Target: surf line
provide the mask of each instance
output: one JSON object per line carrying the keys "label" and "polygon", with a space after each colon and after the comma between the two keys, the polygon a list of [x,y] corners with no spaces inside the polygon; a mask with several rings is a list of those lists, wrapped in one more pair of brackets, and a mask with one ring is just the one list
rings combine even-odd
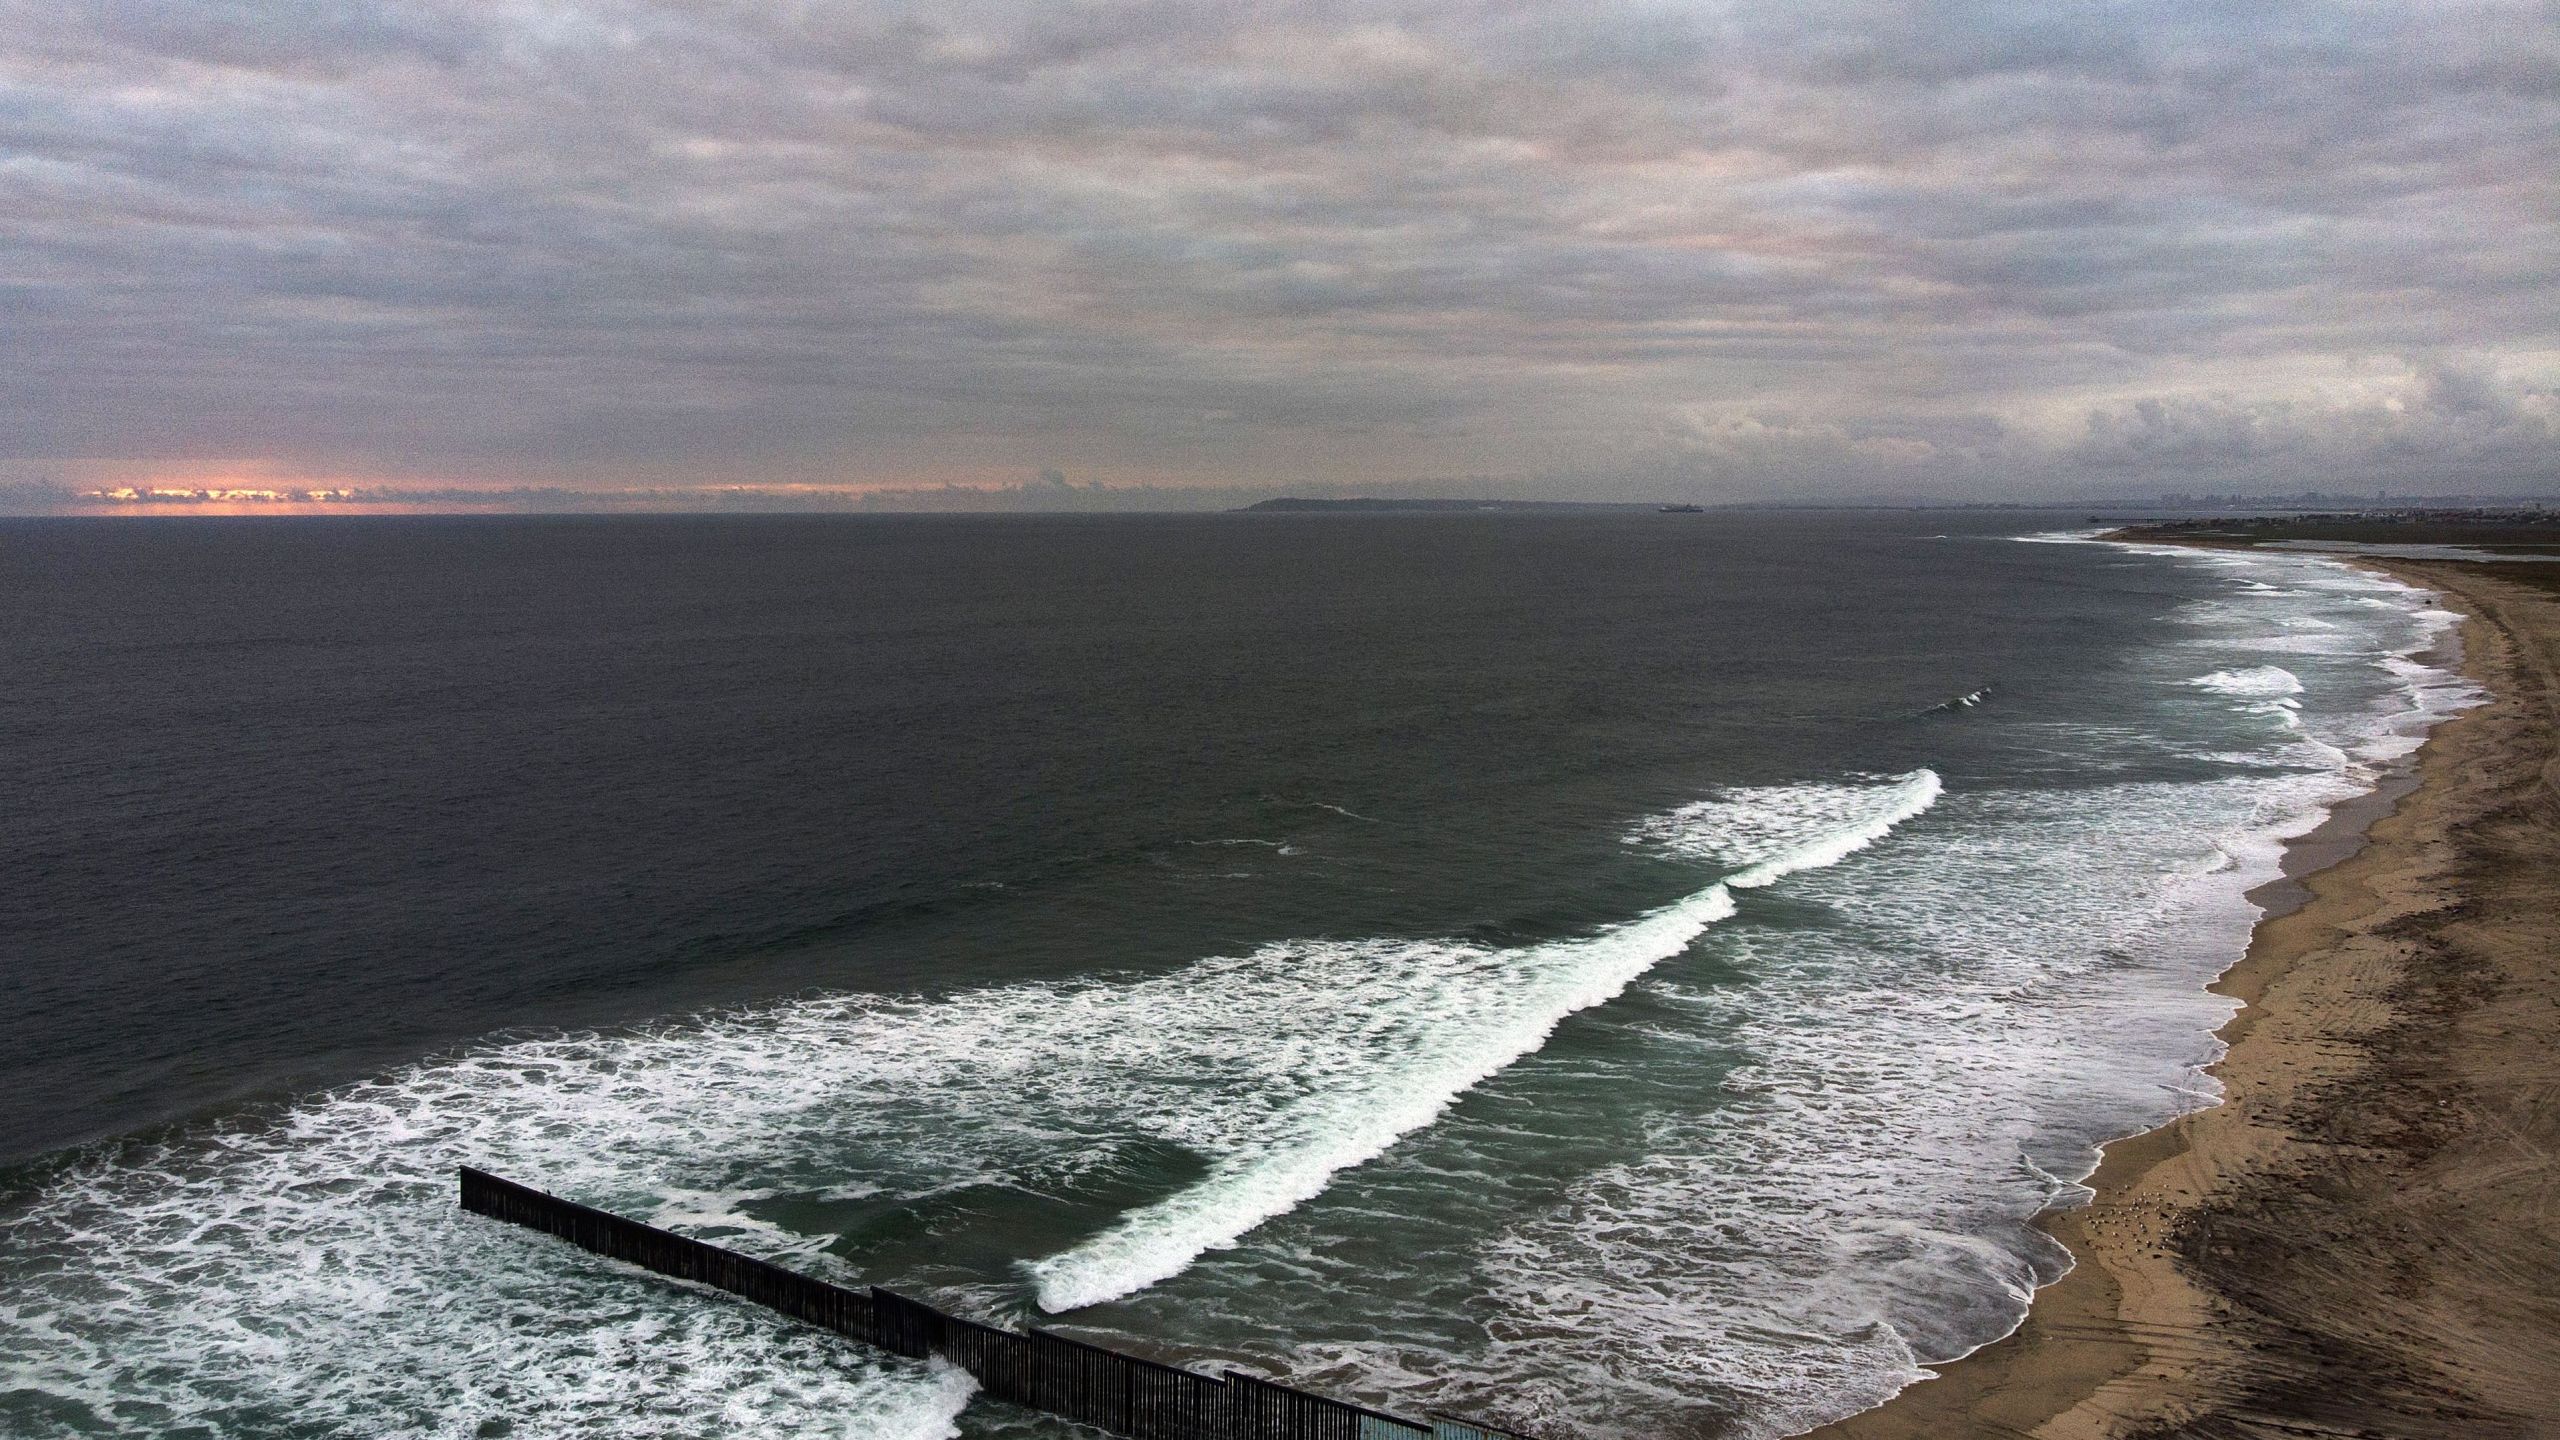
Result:
{"label": "surf line", "polygon": [[1533,947],[1507,1006],[1477,1025],[1453,1027],[1357,1085],[1329,1092],[1301,1108],[1295,1139],[1252,1156],[1232,1159],[1195,1186],[1128,1213],[1106,1231],[1069,1249],[1026,1265],[1040,1309],[1054,1315],[1119,1298],[1180,1274],[1205,1252],[1230,1247],[1258,1226],[1323,1193],[1336,1174],[1381,1155],[1403,1137],[1432,1123],[1467,1091],[1541,1048],[1559,1024],[1575,1013],[1606,1003],[1653,966],[1682,952],[1710,926],[1737,913],[1732,891],[1767,886],[1791,874],[1827,867],[1868,846],[1932,806],[1944,790],[1937,773],[1923,768],[1877,788],[1878,805],[1868,813],[1733,872],[1681,900],[1588,938]]}

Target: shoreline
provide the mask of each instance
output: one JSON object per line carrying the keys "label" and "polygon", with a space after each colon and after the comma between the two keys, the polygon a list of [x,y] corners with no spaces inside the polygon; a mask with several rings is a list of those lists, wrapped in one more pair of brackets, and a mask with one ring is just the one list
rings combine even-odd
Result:
{"label": "shoreline", "polygon": [[2243,1003],[2220,1031],[2222,1102],[2104,1146],[2086,1205],[2048,1213],[2037,1222],[2072,1254],[2073,1269],[2036,1294],[2020,1326],[1872,1409],[1810,1432],[1807,1440],[1916,1440],[1981,1435],[2127,1440],[2131,1437],[2345,1434],[2484,1437],[2560,1433],[2560,1127],[2560,819],[2560,593],[2474,565],[2356,557],[2356,562],[2434,592],[2463,615],[2461,669],[2489,698],[2433,727],[2412,762],[2287,846],[2281,877],[2251,892],[2266,907],[2241,958],[2208,988]]}

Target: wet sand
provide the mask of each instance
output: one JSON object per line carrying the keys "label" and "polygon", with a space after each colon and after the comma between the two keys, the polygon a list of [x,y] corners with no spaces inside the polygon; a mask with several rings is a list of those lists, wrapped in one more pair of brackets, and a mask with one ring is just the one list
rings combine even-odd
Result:
{"label": "wet sand", "polygon": [[2245,1004],[2223,1032],[2225,1103],[2108,1147],[2088,1206],[2046,1219],[2078,1264],[2039,1295],[2023,1327],[1874,1410],[1812,1433],[1824,1440],[1905,1440],[1909,1437],[2467,1437],[2560,1436],[2560,855],[2560,580],[2531,567],[2374,561],[2463,611],[2464,668],[2493,698],[2434,731],[2414,775],[2301,845],[2243,960],[2216,985]]}

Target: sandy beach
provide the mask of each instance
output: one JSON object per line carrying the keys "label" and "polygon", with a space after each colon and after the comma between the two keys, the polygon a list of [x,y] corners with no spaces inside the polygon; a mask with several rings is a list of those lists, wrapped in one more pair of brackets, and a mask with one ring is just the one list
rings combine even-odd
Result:
{"label": "sandy beach", "polygon": [[2560,579],[2537,566],[2389,562],[2379,568],[2434,590],[2463,614],[2464,668],[2493,698],[2438,728],[2418,758],[2416,777],[2356,846],[2332,833],[2301,848],[2305,860],[2346,857],[2301,878],[2217,988],[2245,1003],[2225,1030],[2224,1103],[2107,1148],[2090,1204],[2045,1222],[2078,1259],[2073,1272],[2039,1294],[2022,1328],[1872,1411],[1813,1433],[1827,1440],[1927,1437],[2560,1436],[2560,924]]}

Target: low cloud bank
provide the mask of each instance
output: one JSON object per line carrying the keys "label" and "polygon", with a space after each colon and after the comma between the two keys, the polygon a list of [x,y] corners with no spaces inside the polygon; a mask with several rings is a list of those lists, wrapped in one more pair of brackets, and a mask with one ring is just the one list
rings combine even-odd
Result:
{"label": "low cloud bank", "polygon": [[934,10],[867,0],[773,7],[698,0],[276,0],[251,7],[66,0],[0,30],[1,475],[54,463],[148,475],[259,465],[361,485],[556,485],[593,506],[667,487],[916,491],[920,480],[1039,472],[1247,495],[1474,474],[1591,498],[1758,499],[1905,490],[1978,499],[2064,489],[2337,482],[2488,490],[2550,482],[2560,338],[2560,32],[2531,0],[2383,0],[2356,7],[2151,0],[2084,10],[2021,2],[1513,6],[1445,0],[1353,13],[1322,3],[979,4]]}

